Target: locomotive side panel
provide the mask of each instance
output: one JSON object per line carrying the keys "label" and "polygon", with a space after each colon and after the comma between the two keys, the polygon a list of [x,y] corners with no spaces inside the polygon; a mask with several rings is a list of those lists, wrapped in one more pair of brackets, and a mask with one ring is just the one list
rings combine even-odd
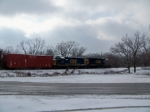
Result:
{"label": "locomotive side panel", "polygon": [[58,58],[58,57],[54,59],[53,62],[54,68],[78,68],[85,67],[86,66],[85,62],[85,58],[70,58],[72,57]]}
{"label": "locomotive side panel", "polygon": [[99,58],[72,58],[70,57],[60,58],[61,57],[57,58],[54,60],[53,59],[54,68],[101,68],[105,67],[105,59]]}
{"label": "locomotive side panel", "polygon": [[66,57],[64,58],[56,58],[53,62],[55,63],[53,63],[55,68],[83,68],[84,67],[85,68],[86,66],[85,62],[85,58],[76,58]]}
{"label": "locomotive side panel", "polygon": [[105,59],[99,58],[87,58],[86,61],[87,67],[90,68],[95,68],[104,67],[105,63]]}
{"label": "locomotive side panel", "polygon": [[85,62],[85,58],[67,58],[68,60],[69,65],[73,67],[81,68],[86,66]]}

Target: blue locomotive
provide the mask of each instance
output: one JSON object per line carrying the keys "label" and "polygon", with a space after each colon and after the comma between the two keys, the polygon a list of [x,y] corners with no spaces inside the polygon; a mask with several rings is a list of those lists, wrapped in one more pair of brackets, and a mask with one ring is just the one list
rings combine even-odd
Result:
{"label": "blue locomotive", "polygon": [[68,68],[66,67],[73,68],[104,68],[105,66],[105,59],[101,58],[77,58],[67,57],[63,57],[57,56],[53,61],[53,67],[56,68]]}

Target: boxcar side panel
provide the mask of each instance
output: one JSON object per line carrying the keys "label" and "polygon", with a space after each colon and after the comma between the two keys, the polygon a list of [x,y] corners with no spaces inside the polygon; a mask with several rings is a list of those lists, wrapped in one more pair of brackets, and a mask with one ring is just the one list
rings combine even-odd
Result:
{"label": "boxcar side panel", "polygon": [[53,63],[53,56],[40,56],[32,55],[16,54],[7,54],[4,56],[4,60],[5,64],[4,62],[6,68],[22,69],[30,68],[34,69],[39,68],[51,68],[53,64],[52,61]]}

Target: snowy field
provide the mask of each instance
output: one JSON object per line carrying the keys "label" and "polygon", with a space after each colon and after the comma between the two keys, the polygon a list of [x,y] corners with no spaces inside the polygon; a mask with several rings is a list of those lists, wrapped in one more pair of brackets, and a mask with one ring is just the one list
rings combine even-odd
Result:
{"label": "snowy field", "polygon": [[122,112],[150,112],[150,96],[141,95],[135,96],[117,96],[113,95],[105,96],[88,95],[82,96],[11,96],[7,95],[5,96],[0,96],[0,112],[29,112],[56,111],[58,112],[59,111],[61,112],[67,110],[71,110],[68,112],[86,112],[84,111],[92,112],[96,111],[97,112]]}
{"label": "snowy field", "polygon": [[[95,95],[86,95],[64,96],[62,95],[58,96],[34,96],[28,95],[30,96],[18,95],[20,96],[14,95],[0,95],[0,112],[11,112],[9,111],[18,112],[32,112],[53,111],[57,111],[82,112],[136,112],[150,112],[150,95]],[[29,82],[33,82],[56,83],[150,83],[150,69],[148,68],[139,68],[137,69],[137,73],[133,73],[133,68],[131,71],[132,73],[127,73],[125,68],[112,68],[110,69],[78,69],[74,71],[72,70],[67,71],[63,70],[0,70],[0,81],[10,81]]]}
{"label": "snowy field", "polygon": [[[78,69],[74,71],[73,69],[67,71],[67,73],[65,69],[61,70],[0,70],[0,81],[10,81],[29,82],[36,82],[53,83],[150,83],[150,69],[137,68],[137,72],[133,74],[133,69],[131,69],[131,71],[132,73],[127,73],[126,68],[111,68],[109,69]],[[30,77],[28,77],[28,75],[29,73]]]}

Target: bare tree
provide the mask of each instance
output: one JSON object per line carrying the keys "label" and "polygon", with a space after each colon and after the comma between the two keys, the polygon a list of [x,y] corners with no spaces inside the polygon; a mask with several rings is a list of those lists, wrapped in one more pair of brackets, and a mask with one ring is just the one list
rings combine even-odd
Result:
{"label": "bare tree", "polygon": [[8,46],[4,49],[4,53],[14,53],[14,50],[12,46]]}
{"label": "bare tree", "polygon": [[132,55],[131,57],[130,49],[128,45],[129,44],[124,44],[128,42],[125,41],[129,39],[129,38],[127,34],[122,38],[122,42],[117,43],[115,46],[116,47],[111,47],[111,49],[112,53],[117,54],[122,57],[123,61],[124,59],[124,62],[126,62],[129,73],[130,73],[131,61]]}
{"label": "bare tree", "polygon": [[58,43],[55,49],[56,54],[59,55],[60,55],[64,57],[74,56],[78,56],[77,57],[82,55],[85,51],[87,49],[83,48],[84,47],[79,48],[79,44],[74,41],[67,41],[69,42],[64,42]]}
{"label": "bare tree", "polygon": [[111,53],[104,53],[102,57],[105,57],[106,61],[105,59],[105,63],[106,67],[123,67],[127,65],[123,64],[124,63],[124,59],[123,61],[122,58],[118,55]]}
{"label": "bare tree", "polygon": [[77,57],[81,57],[85,52],[87,49],[84,47],[80,47],[77,53]]}
{"label": "bare tree", "polygon": [[144,46],[143,44],[144,51],[148,59],[150,59],[150,38],[146,38],[145,41]]}
{"label": "bare tree", "polygon": [[70,57],[82,57],[84,53],[86,50],[86,48],[82,47],[77,47],[73,48],[70,55],[72,56]]}
{"label": "bare tree", "polygon": [[28,49],[26,45],[26,41],[21,41],[19,45],[16,47],[25,53],[23,54],[29,54],[27,50]]}
{"label": "bare tree", "polygon": [[126,42],[124,43],[128,45],[130,49],[129,50],[132,57],[132,61],[134,68],[134,72],[136,72],[136,68],[137,58],[140,53],[141,53],[141,49],[143,46],[145,42],[145,38],[146,36],[143,32],[142,36],[139,32],[137,32],[133,35],[134,36],[130,38],[126,38],[124,41]]}
{"label": "bare tree", "polygon": [[149,59],[144,50],[143,50],[137,58],[138,62],[137,60],[137,65],[140,66],[150,66],[150,57]]}
{"label": "bare tree", "polygon": [[67,55],[67,51],[68,53],[67,49],[68,51],[67,44],[68,43],[62,42],[60,44],[59,42],[56,46],[55,50],[57,55],[60,55],[66,57]]}
{"label": "bare tree", "polygon": [[122,56],[123,59],[126,60],[126,61],[128,65],[128,70],[130,66],[130,62],[133,64],[134,68],[134,72],[136,72],[136,69],[137,57],[140,53],[141,49],[143,46],[145,38],[146,35],[144,34],[141,35],[139,32],[137,32],[132,36],[130,37],[127,35],[122,38],[122,42],[119,43],[114,46],[116,47],[112,47],[111,50],[112,51],[115,53],[120,54],[118,55]]}
{"label": "bare tree", "polygon": [[4,50],[3,52],[6,53],[12,53],[19,54],[20,52],[20,50],[19,49],[15,49],[11,46],[7,46]]}
{"label": "bare tree", "polygon": [[17,47],[26,54],[34,54],[39,55],[44,53],[45,44],[45,40],[43,40],[40,38],[37,38],[33,39],[28,39],[30,40],[20,42],[20,43]]}
{"label": "bare tree", "polygon": [[77,47],[73,48],[71,53],[71,57],[78,57],[77,54],[79,49],[80,48]]}
{"label": "bare tree", "polygon": [[51,55],[54,56],[55,55],[55,51],[53,47],[52,46],[48,46],[46,49],[46,50],[45,54],[47,55]]}

